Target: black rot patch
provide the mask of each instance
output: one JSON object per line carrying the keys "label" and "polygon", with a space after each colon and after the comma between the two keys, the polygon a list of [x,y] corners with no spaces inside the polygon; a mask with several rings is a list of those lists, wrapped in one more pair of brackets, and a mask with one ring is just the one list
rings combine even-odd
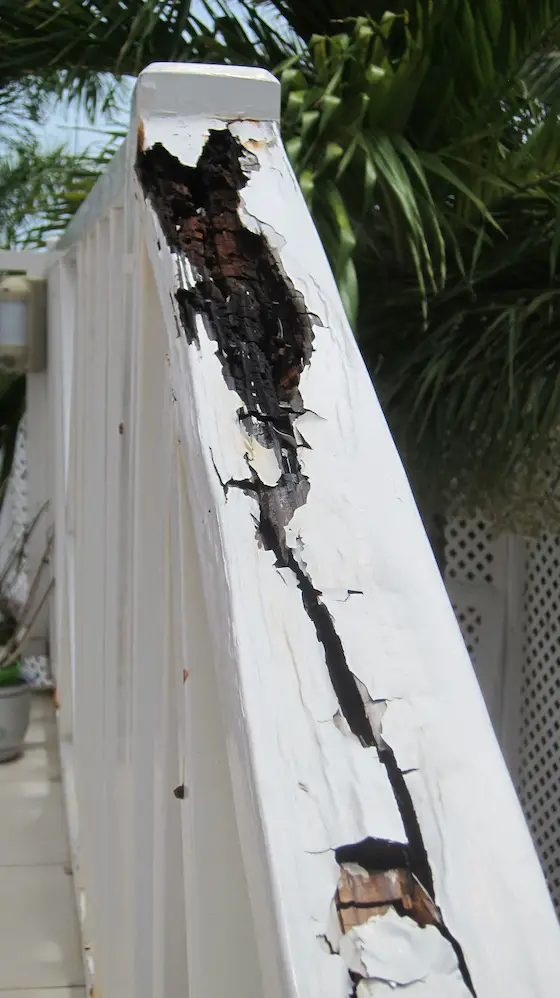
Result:
{"label": "black rot patch", "polygon": [[239,193],[248,182],[242,166],[249,154],[228,129],[212,131],[195,167],[185,166],[159,143],[138,155],[137,171],[144,190],[154,205],[170,247],[184,253],[193,268],[197,280],[194,289],[177,291],[187,338],[196,336],[192,310],[206,316],[224,366],[227,381],[237,391],[249,410],[277,419],[284,415],[283,409],[293,403],[301,372],[312,354],[313,327],[303,299],[283,272],[265,237],[246,228],[238,215]]}

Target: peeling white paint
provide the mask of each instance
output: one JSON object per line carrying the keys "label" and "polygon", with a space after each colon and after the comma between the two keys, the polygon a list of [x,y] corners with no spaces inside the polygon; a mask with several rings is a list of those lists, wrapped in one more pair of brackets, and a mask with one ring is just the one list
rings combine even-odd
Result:
{"label": "peeling white paint", "polygon": [[[438,977],[450,984],[460,982],[463,988],[462,995],[466,998],[472,997],[461,978],[456,957],[450,944],[433,925],[421,929],[410,917],[400,916],[391,908],[386,914],[372,917],[366,924],[351,929],[340,941],[340,953],[350,969],[366,979],[384,982],[392,986],[406,987],[420,982],[431,983],[431,978]],[[448,993],[443,989],[442,996]]]}
{"label": "peeling white paint", "polygon": [[261,445],[258,441],[251,437],[243,436],[245,451],[248,463],[255,472],[261,482],[266,486],[273,487],[277,484],[281,476],[281,469],[279,466],[277,458],[272,450]]}
{"label": "peeling white paint", "polygon": [[[419,767],[423,761],[421,757],[421,745],[418,738],[417,725],[413,707],[409,701],[404,699],[395,699],[385,705],[380,722],[380,735],[385,743],[393,750],[399,767],[403,771],[411,770]],[[435,704],[431,701],[424,706],[423,717],[428,721],[430,706],[435,714]]]}
{"label": "peeling white paint", "polygon": [[364,980],[359,982],[356,991],[357,998],[396,998],[400,996],[404,998],[471,998],[470,992],[466,988],[460,976],[456,974],[451,978],[435,974],[427,980],[419,981],[402,988],[394,984],[381,981]]}
{"label": "peeling white paint", "polygon": [[[479,998],[550,998],[550,983],[560,976],[559,933],[537,862],[402,468],[344,314],[326,259],[281,145],[276,123],[232,122],[231,129],[260,160],[243,193],[244,217],[269,234],[287,275],[322,324],[314,327],[314,351],[299,383],[304,412],[295,422],[301,436],[298,459],[309,482],[309,496],[286,527],[286,542],[332,617],[350,671],[365,690],[368,709],[406,776],[435,880],[436,899],[448,929],[461,944]],[[460,998],[467,996],[451,947],[432,925],[424,929],[391,911],[339,940],[343,960],[324,951],[318,941],[329,929],[338,875],[333,849],[369,837],[404,842],[405,832],[393,790],[375,749],[363,747],[344,723],[334,722],[340,708],[325,666],[325,655],[291,570],[275,568],[275,556],[256,542],[256,498],[222,485],[247,476],[247,459],[265,485],[279,481],[269,455],[261,454],[238,423],[239,397],[227,387],[215,345],[198,321],[199,346],[177,336],[176,309],[169,292],[176,288],[177,262],[168,249],[152,209],[145,209],[143,225],[169,336],[170,370],[189,481],[206,602],[212,613],[213,654],[241,839],[267,997],[345,998],[350,986],[344,964],[362,968],[369,981],[358,984],[358,994],[382,994],[396,984],[408,994]],[[210,129],[225,125],[219,108],[214,118],[181,118],[179,98],[174,117],[153,116],[139,89],[137,110],[148,146],[159,140],[184,163],[194,166]],[[180,79],[198,87],[195,66]],[[352,589],[364,595],[340,599]]]}

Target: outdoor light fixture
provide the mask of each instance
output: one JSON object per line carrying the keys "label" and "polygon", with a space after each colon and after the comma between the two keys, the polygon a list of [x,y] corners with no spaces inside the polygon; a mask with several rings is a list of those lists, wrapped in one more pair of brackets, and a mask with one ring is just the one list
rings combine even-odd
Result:
{"label": "outdoor light fixture", "polygon": [[11,374],[43,371],[46,366],[46,282],[39,280],[33,280],[21,275],[12,275],[0,278],[0,373]]}

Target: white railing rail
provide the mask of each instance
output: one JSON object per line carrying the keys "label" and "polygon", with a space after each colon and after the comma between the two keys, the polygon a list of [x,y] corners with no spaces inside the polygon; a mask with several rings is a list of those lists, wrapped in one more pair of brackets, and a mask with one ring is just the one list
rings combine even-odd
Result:
{"label": "white railing rail", "polygon": [[49,364],[56,583],[52,643],[78,888],[97,993],[109,998],[288,998],[338,998],[405,992],[407,997],[553,998],[560,978],[560,936],[537,860],[407,482],[346,318],[327,262],[279,138],[279,85],[269,74],[255,70],[157,64],[139,76],[129,138],[61,241],[49,272]]}

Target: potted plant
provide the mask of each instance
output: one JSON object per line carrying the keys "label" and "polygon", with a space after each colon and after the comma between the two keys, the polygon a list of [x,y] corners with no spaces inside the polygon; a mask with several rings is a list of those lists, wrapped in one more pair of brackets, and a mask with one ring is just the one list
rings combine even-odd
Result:
{"label": "potted plant", "polygon": [[29,723],[31,704],[31,690],[21,675],[21,659],[19,659],[7,666],[0,668],[0,763],[9,761],[21,755]]}
{"label": "potted plant", "polygon": [[46,510],[45,504],[4,561],[0,556],[0,561],[3,565],[0,574],[0,763],[9,761],[21,755],[29,723],[31,704],[31,691],[22,674],[22,653],[34,623],[50,592],[52,582],[45,587],[43,594],[39,597],[41,582],[49,562],[52,543],[52,533],[48,538],[45,550],[38,569],[23,598],[18,593],[18,583],[22,578],[28,541],[39,519]]}

